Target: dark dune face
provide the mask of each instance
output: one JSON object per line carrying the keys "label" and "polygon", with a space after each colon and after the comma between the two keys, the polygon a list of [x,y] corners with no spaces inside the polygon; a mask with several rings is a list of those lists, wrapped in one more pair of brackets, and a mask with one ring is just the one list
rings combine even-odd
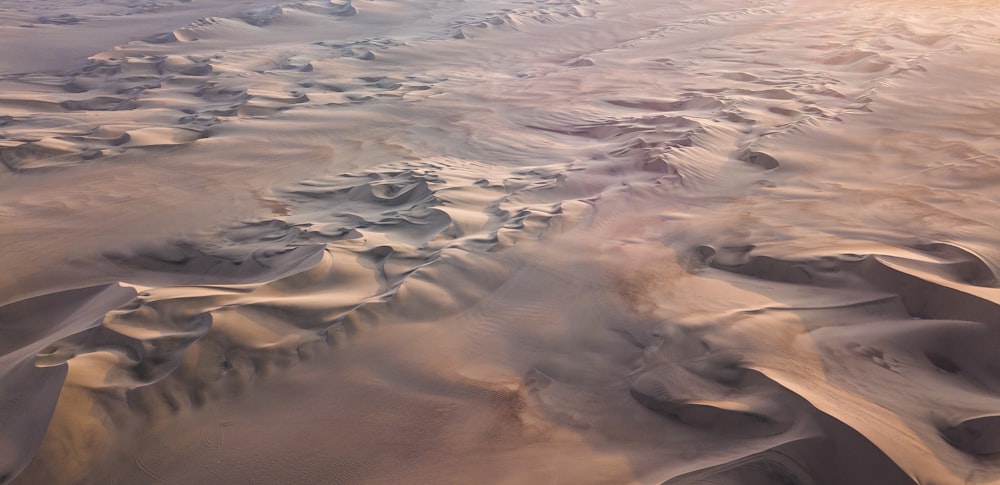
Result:
{"label": "dark dune face", "polygon": [[997,137],[1000,13],[988,2],[756,0],[377,1],[229,2],[150,2],[38,2],[0,12],[0,69],[0,483],[617,483],[696,484],[992,483],[1000,480],[998,415],[1000,319],[1000,142]]}

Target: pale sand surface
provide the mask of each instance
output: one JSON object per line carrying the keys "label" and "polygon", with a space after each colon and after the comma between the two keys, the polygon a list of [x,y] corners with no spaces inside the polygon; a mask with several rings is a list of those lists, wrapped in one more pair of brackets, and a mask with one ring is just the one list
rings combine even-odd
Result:
{"label": "pale sand surface", "polygon": [[0,2],[0,460],[0,483],[292,483],[925,484],[1000,483],[1000,7],[986,0],[486,0],[234,1],[212,0],[56,0],[49,2]]}

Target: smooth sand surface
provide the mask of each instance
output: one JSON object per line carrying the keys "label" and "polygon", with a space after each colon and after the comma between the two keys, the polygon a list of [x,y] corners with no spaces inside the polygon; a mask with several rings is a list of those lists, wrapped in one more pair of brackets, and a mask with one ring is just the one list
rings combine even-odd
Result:
{"label": "smooth sand surface", "polygon": [[0,424],[0,484],[213,483],[910,484],[1000,483],[1000,49],[1000,7],[986,0],[484,0],[311,0],[283,3],[260,0],[53,1],[0,3]]}

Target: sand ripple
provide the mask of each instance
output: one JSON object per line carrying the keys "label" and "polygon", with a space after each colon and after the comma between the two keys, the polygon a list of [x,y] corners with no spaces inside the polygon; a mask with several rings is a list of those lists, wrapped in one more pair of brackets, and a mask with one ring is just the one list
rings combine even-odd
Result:
{"label": "sand ripple", "polygon": [[0,483],[244,483],[800,483],[992,483],[1000,480],[997,357],[1000,285],[997,113],[1000,17],[986,1],[879,1],[838,4],[808,0],[300,1],[174,2],[159,1],[0,8],[0,40],[81,44],[55,57],[16,61],[0,56],[0,176],[5,272],[0,281]]}

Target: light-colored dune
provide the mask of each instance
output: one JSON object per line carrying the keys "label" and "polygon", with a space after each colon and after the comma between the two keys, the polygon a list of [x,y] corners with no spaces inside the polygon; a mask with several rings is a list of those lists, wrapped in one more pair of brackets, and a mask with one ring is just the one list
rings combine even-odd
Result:
{"label": "light-colored dune", "polygon": [[650,0],[385,0],[73,2],[59,1],[0,6],[0,390],[0,483],[338,483],[947,484],[1000,482],[1000,364],[994,349],[1000,341],[1000,117],[1000,9],[986,1]]}

